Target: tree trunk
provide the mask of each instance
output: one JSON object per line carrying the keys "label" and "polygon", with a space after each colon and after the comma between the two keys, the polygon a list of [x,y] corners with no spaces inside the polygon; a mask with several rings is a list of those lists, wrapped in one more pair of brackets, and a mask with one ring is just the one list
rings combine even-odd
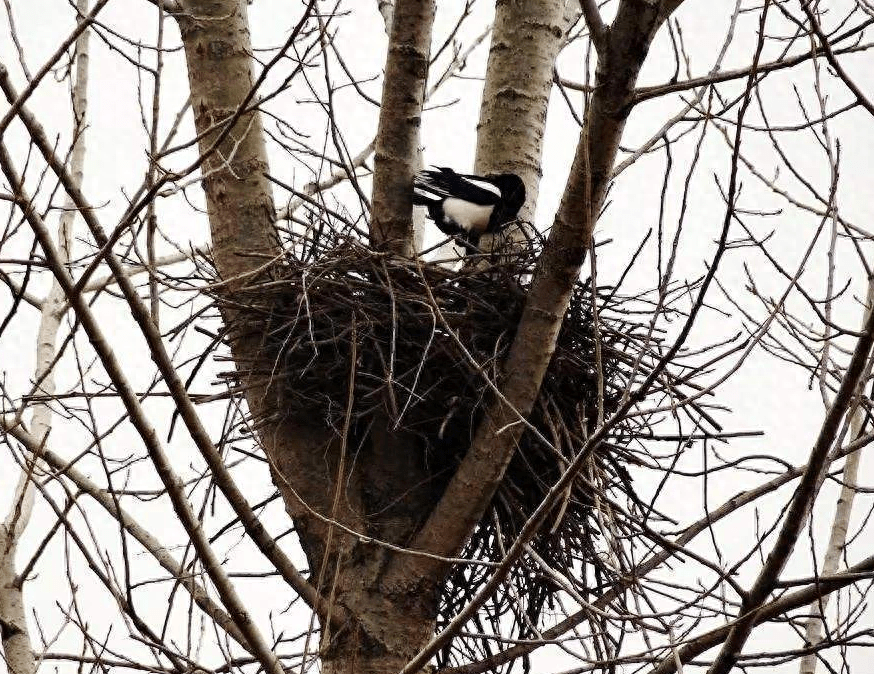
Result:
{"label": "tree trunk", "polygon": [[9,669],[10,674],[35,674],[37,668],[26,621],[26,613],[22,587],[17,578],[15,567],[15,553],[17,549],[16,532],[10,529],[4,524],[0,522],[0,641],[2,645],[4,659]]}
{"label": "tree trunk", "polygon": [[519,215],[520,219],[530,221],[534,215],[541,172],[543,137],[549,99],[553,84],[554,65],[567,27],[564,0],[498,0],[497,5],[478,125],[476,156],[474,170],[479,173],[513,172],[521,177],[526,187],[526,201]]}
{"label": "tree trunk", "polygon": [[[271,185],[266,177],[268,161],[261,121],[258,112],[238,113],[254,83],[246,3],[235,0],[187,0],[177,18],[188,65],[191,105],[199,138],[199,151],[206,156],[201,168],[212,237],[214,261],[227,293],[241,287],[253,271],[281,253],[273,225],[274,211]],[[305,426],[293,419],[263,428],[259,436],[268,456],[274,480],[300,532],[302,544],[315,569],[323,558],[327,526],[316,517],[312,517],[308,508],[327,516],[331,510],[329,495],[336,465],[336,449],[328,430],[317,425]],[[233,329],[229,339],[236,362],[256,362],[263,354],[259,331]],[[266,412],[274,395],[267,381],[245,381],[250,412],[256,419]],[[224,320],[234,327],[234,313],[225,310]],[[237,119],[229,132],[222,123],[236,115]],[[345,512],[341,520],[354,525]]]}
{"label": "tree trunk", "polygon": [[[395,553],[369,541],[369,537],[405,546],[437,497],[430,486],[410,490],[410,485],[427,485],[423,449],[409,437],[388,431],[375,420],[373,432],[363,440],[351,430],[344,439],[322,423],[289,415],[285,420],[270,421],[259,431],[273,477],[292,518],[311,569],[310,580],[320,595],[347,618],[342,625],[331,624],[330,614],[320,616],[322,629],[321,657],[324,673],[397,672],[433,633],[437,602],[435,593],[421,593],[419,586],[393,595],[382,590],[380,580],[384,567]],[[243,284],[250,274],[281,252],[273,228],[273,205],[262,126],[257,112],[237,113],[254,81],[245,4],[234,0],[188,0],[178,18],[188,64],[192,106],[202,154],[210,152],[218,139],[217,149],[203,162],[204,184],[217,268],[229,293]],[[232,352],[238,363],[264,358],[259,331],[236,331],[231,334]],[[247,381],[249,410],[257,418],[268,410],[275,395],[267,381]],[[391,230],[376,235],[380,241],[400,241],[405,251],[413,241],[409,230],[395,237],[397,204],[381,202]],[[405,114],[399,123],[406,129],[414,157],[418,126]],[[238,118],[222,140],[222,121],[236,114]],[[396,176],[383,167],[388,186]],[[400,190],[409,201],[409,193],[395,185],[386,195]],[[414,69],[408,74],[414,78],[421,69]],[[233,315],[224,316],[233,325]],[[348,455],[356,451],[354,462]]]}
{"label": "tree trunk", "polygon": [[434,0],[398,0],[393,12],[375,150],[371,242],[376,247],[385,245],[397,253],[408,256],[414,254],[414,237],[412,213],[412,185],[415,172],[420,168],[421,162],[418,150],[422,111],[428,72],[432,27],[435,10]]}
{"label": "tree trunk", "polygon": [[[259,113],[241,113],[229,133],[221,123],[235,115],[254,84],[246,3],[235,0],[186,0],[183,12],[178,17],[188,65],[192,106],[201,154],[211,152],[202,166],[215,263],[229,293],[244,283],[249,275],[281,252],[273,226],[274,210],[271,186],[265,175],[269,165]],[[329,514],[331,486],[336,469],[336,447],[329,430],[317,424],[306,426],[295,418],[263,428],[260,436],[271,463],[274,479],[284,498],[289,513],[306,521],[297,521],[306,552],[319,561],[327,529],[323,523],[308,515],[307,506],[324,515]],[[253,362],[264,355],[259,331],[235,331],[231,336],[231,346],[236,362]],[[247,381],[247,400],[253,417],[265,414],[274,395],[266,381]],[[344,513],[343,521],[355,527],[356,522]],[[226,311],[225,319],[233,326],[234,316]]]}
{"label": "tree trunk", "polygon": [[[271,185],[264,175],[268,167],[267,155],[260,115],[254,111],[239,116],[235,125],[203,163],[202,171],[216,264],[224,280],[233,280],[263,264],[266,256],[279,251],[273,228],[274,209]],[[204,135],[198,144],[202,153],[208,151],[224,130],[222,123],[234,114],[253,84],[250,35],[245,3],[234,0],[185,0],[185,13],[179,15],[179,24],[189,69],[190,96],[197,132]]]}
{"label": "tree trunk", "polygon": [[358,618],[357,622],[346,627],[338,634],[331,634],[326,630],[323,635],[321,652],[322,674],[397,674],[428,641],[433,634],[436,604],[422,600],[421,596],[389,597],[379,589],[373,591],[357,588],[341,599],[343,603],[352,607]]}
{"label": "tree trunk", "polygon": [[[505,365],[506,376],[501,386],[502,399],[493,400],[478,427],[469,451],[413,543],[413,547],[439,555],[455,555],[461,550],[499,485],[524,426],[517,421],[530,413],[555,347],[555,342],[575,283],[590,244],[594,220],[606,188],[630,106],[631,97],[650,44],[664,17],[659,5],[639,0],[626,0],[620,6],[604,53],[599,55],[598,84],[586,124],[578,142],[577,153],[562,203],[537,266],[524,310]],[[388,575],[389,581],[403,583],[430,576],[442,564],[431,556],[401,558]]]}

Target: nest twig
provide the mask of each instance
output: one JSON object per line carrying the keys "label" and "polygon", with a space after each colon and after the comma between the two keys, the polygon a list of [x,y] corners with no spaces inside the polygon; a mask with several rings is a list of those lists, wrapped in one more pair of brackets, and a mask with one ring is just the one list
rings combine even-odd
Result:
{"label": "nest twig", "polygon": [[[233,296],[220,298],[236,317],[236,330],[251,328],[262,334],[266,358],[259,363],[242,363],[229,375],[238,390],[252,379],[270,378],[274,404],[255,424],[269,423],[271,414],[299,414],[322,420],[339,434],[346,420],[350,372],[355,372],[351,427],[365,430],[377,414],[392,427],[422,438],[434,478],[444,483],[464,455],[490,396],[489,381],[499,386],[503,365],[522,312],[538,251],[535,244],[518,253],[464,265],[460,271],[373,251],[353,239],[327,238],[323,237],[292,250],[283,258],[268,265]],[[624,390],[647,372],[642,350],[651,348],[640,327],[624,318],[620,301],[607,288],[594,297],[588,281],[576,284],[538,399],[528,421],[538,431],[524,433],[498,492],[467,546],[465,555],[481,561],[501,561],[504,551],[592,431],[598,419],[613,413]],[[623,570],[617,540],[631,535],[631,527],[612,503],[636,499],[625,467],[634,438],[647,430],[645,421],[617,423],[608,439],[597,448],[556,511],[554,520],[531,541],[531,558],[518,564],[504,590],[484,610],[492,624],[513,615],[521,635],[533,635],[539,616],[559,588],[584,593],[614,580]],[[446,584],[440,612],[440,623],[450,620],[487,578],[489,568],[473,565],[454,568]],[[598,331],[593,323],[593,302],[598,304]],[[357,354],[355,368],[349,366],[353,352]],[[596,334],[601,347],[596,355]]]}

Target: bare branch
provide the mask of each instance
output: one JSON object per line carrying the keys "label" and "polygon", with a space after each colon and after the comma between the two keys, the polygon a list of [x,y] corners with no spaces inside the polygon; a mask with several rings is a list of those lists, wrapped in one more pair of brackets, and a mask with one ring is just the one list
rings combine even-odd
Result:
{"label": "bare branch", "polygon": [[841,64],[831,46],[828,38],[824,33],[812,9],[810,0],[805,0],[800,3],[813,31],[820,43],[820,48],[824,53],[826,58],[839,77],[855,96],[858,103],[864,107],[870,114],[874,116],[874,104],[847,73]]}
{"label": "bare branch", "polygon": [[[130,386],[113,351],[103,334],[89,306],[75,290],[75,283],[65,268],[42,220],[32,209],[26,209],[24,215],[39,240],[54,275],[66,294],[108,373],[117,387],[133,424],[140,435],[170,496],[179,519],[190,536],[206,570],[232,616],[265,669],[273,674],[283,674],[283,670],[272,651],[258,629],[253,623],[215,553],[206,538],[152,425],[147,418],[135,393]],[[138,310],[141,328],[158,337],[158,354],[163,353],[166,363],[170,361],[143,304],[128,280],[122,273],[118,262],[110,251],[106,258],[116,274],[121,286],[135,303],[131,308]],[[56,172],[65,184],[66,190],[85,214],[91,210],[52,153],[50,146],[46,145],[44,157],[51,164],[54,159]],[[21,181],[15,170],[5,145],[0,144],[0,167],[12,185],[21,185]],[[106,238],[99,226],[91,232],[105,243]],[[176,379],[184,394],[184,389],[171,364],[169,370]],[[200,438],[211,444],[205,431],[200,427]],[[20,107],[19,116],[26,116],[25,107]],[[30,200],[22,191],[21,195],[29,204]]]}
{"label": "bare branch", "polygon": [[646,674],[672,674],[677,671],[676,662],[690,662],[699,655],[728,639],[730,634],[742,623],[752,622],[754,626],[777,618],[820,598],[853,584],[862,579],[869,579],[874,569],[874,557],[869,557],[850,567],[844,572],[830,576],[822,576],[802,590],[787,594],[761,606],[726,625],[712,630],[689,641],[677,649],[676,653],[665,658]]}
{"label": "bare branch", "polygon": [[[42,67],[34,75],[25,88],[18,94],[14,100],[9,101],[10,107],[0,120],[0,138],[8,126],[36,89],[44,77],[53,69],[69,48],[77,39],[91,24],[109,0],[98,0],[89,14],[77,23],[76,27],[59,46]],[[0,77],[7,78],[8,72],[4,65],[0,64]]]}
{"label": "bare branch", "polygon": [[172,577],[177,578],[199,607],[237,642],[248,650],[249,647],[243,634],[228,614],[209,597],[206,588],[196,582],[194,578],[170,554],[166,545],[162,543],[126,511],[118,506],[117,498],[91,481],[73,465],[63,459],[51,450],[41,447],[34,436],[19,425],[9,428],[8,432],[20,442],[30,453],[34,460],[38,458],[44,461],[60,476],[64,476],[73,482],[77,488],[90,496],[124,527],[125,531],[141,544]]}
{"label": "bare branch", "polygon": [[162,10],[168,14],[175,14],[182,11],[182,6],[178,0],[145,0]]}
{"label": "bare branch", "polygon": [[804,475],[783,518],[783,525],[764,565],[744,599],[742,617],[732,629],[711,669],[711,674],[724,674],[732,667],[754,624],[755,613],[774,587],[808,517],[827,455],[845,414],[851,404],[869,356],[874,339],[874,313],[868,317],[834,401],[824,420],[818,437],[810,453],[810,458]]}
{"label": "bare branch", "polygon": [[[25,616],[25,605],[23,592],[24,576],[17,577],[15,573],[15,556],[20,538],[29,524],[34,506],[35,492],[33,471],[39,463],[39,452],[21,469],[13,500],[13,507],[0,529],[4,535],[0,537],[0,619],[5,658],[14,674],[31,674],[36,671],[38,665],[32,652],[30,633]],[[36,364],[34,376],[39,392],[50,397],[54,394],[56,382],[55,374],[57,337],[63,318],[63,288],[54,280],[48,294],[41,304],[40,321],[36,342]],[[89,49],[88,19],[77,24],[75,74],[73,89],[73,110],[75,137],[70,159],[72,182],[78,187],[82,185],[85,154],[85,130],[86,126]],[[58,235],[60,264],[66,265],[72,257],[73,227],[76,210],[69,198],[60,219]],[[48,403],[39,403],[34,406],[31,424],[35,434],[37,449],[44,448],[51,432],[53,411]],[[87,10],[88,0],[77,0],[76,11],[83,16]],[[21,94],[11,107],[22,109],[26,98]],[[99,8],[95,7],[91,19]]]}
{"label": "bare branch", "polygon": [[[642,87],[637,89],[634,99],[635,105],[657,97],[701,87],[748,77],[753,67],[749,67],[714,73],[673,83],[648,87]],[[827,57],[827,52],[823,46],[818,49],[791,57],[787,57],[771,62],[763,64],[756,68],[758,75],[787,69],[816,58]],[[874,43],[866,43],[835,50],[834,54],[844,54],[862,52],[871,49]],[[582,88],[580,84],[566,81],[565,86],[578,89]],[[874,23],[871,19],[867,24]]]}
{"label": "bare branch", "polygon": [[596,0],[580,0],[579,3],[591,36],[592,41],[596,49],[599,54],[605,54],[608,46],[607,42],[608,38],[608,29],[602,20]]}
{"label": "bare branch", "polygon": [[[327,609],[316,592],[279,548],[250,507],[232,478],[220,455],[202,424],[187,391],[164,346],[159,333],[124,267],[107,246],[108,239],[86,198],[72,181],[62,162],[56,157],[43,131],[26,107],[21,107],[19,115],[45,159],[58,176],[98,243],[106,249],[105,257],[114,277],[130,306],[171,391],[185,423],[214,473],[214,477],[231,505],[264,555],[270,559],[282,573],[285,580],[316,608]],[[126,405],[132,405],[140,413],[141,429],[147,447],[153,452],[158,463],[165,460],[162,449],[142,412],[134,391],[130,389],[108,343],[102,342],[106,350],[101,356],[114,364],[114,368],[107,368],[122,382],[118,390],[127,392],[123,397]],[[71,280],[66,270],[60,281],[69,302],[80,314],[84,305],[80,293],[74,292],[75,283],[68,289],[64,286],[65,280]],[[41,225],[41,218],[29,208],[24,213],[33,227]],[[179,501],[178,506],[186,514],[187,502]],[[332,613],[342,620],[342,612],[335,609]],[[11,175],[15,175],[11,162],[8,166]],[[9,82],[0,80],[7,91]],[[94,322],[93,329],[100,330]]]}
{"label": "bare branch", "polygon": [[[648,46],[659,26],[657,9],[641,10],[637,3],[622,3],[611,31],[611,49],[617,49],[605,60],[613,63],[614,69],[602,70],[613,78],[599,84],[587,127],[583,132],[563,203],[539,262],[521,321],[508,357],[502,391],[506,401],[493,404],[478,427],[470,449],[433,512],[413,543],[413,548],[440,554],[453,553],[462,546],[490,500],[511,458],[516,441],[525,426],[520,422],[530,411],[551,357],[572,286],[577,278],[590,241],[594,215],[604,195],[625,120],[616,116],[618,110],[625,110]],[[399,559],[386,577],[385,585],[407,584],[414,578],[428,578],[438,573],[424,558]],[[407,668],[413,672],[440,643],[433,641]],[[591,162],[589,156],[590,136],[592,145]]]}
{"label": "bare branch", "polygon": [[[842,556],[845,552],[850,520],[857,491],[857,477],[862,451],[851,453],[847,458],[843,468],[843,480],[837,503],[821,572],[824,575],[836,574]],[[822,628],[828,601],[828,594],[819,601],[811,604],[811,616],[808,620],[805,632],[806,642],[814,646],[822,640]],[[864,392],[861,387],[856,392],[856,401],[852,413],[850,433],[853,440],[857,439],[862,433],[866,419],[864,411],[859,403]],[[817,657],[812,654],[802,658],[799,668],[800,674],[816,674]],[[874,307],[874,279],[869,282],[865,308],[862,323],[866,323]],[[863,386],[870,376],[874,360],[869,358],[861,382]]]}

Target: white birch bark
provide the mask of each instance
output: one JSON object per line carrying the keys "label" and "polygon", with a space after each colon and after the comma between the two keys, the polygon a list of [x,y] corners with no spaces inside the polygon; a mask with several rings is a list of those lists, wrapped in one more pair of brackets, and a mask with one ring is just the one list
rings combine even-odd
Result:
{"label": "white birch bark", "polygon": [[476,156],[474,170],[479,173],[513,172],[521,177],[526,187],[526,202],[519,214],[521,220],[531,220],[536,206],[541,171],[544,130],[549,99],[552,88],[555,59],[561,47],[567,25],[564,0],[531,0],[525,2],[498,0],[478,125]]}
{"label": "white birch bark", "polygon": [[[857,478],[862,449],[848,455],[845,461],[842,478],[842,485],[837,502],[827,547],[822,567],[819,571],[819,575],[832,575],[837,572],[847,538],[849,523],[857,490]],[[807,621],[805,635],[806,644],[812,646],[822,642],[826,610],[829,603],[830,595],[826,594],[810,605],[810,617]],[[866,415],[864,408],[860,404],[856,409],[851,420],[850,429],[852,439],[856,439],[862,431]],[[815,674],[818,660],[817,654],[807,654],[801,660],[799,670],[801,674]],[[869,281],[862,324],[866,323],[871,313],[874,302],[874,279]],[[871,372],[874,360],[869,360],[862,382],[866,382]],[[857,395],[864,393],[859,390]]]}
{"label": "white birch bark", "polygon": [[[34,503],[33,471],[38,469],[34,462],[23,467],[19,476],[11,508],[0,528],[0,634],[5,658],[11,674],[33,674],[37,668],[26,620],[26,607],[23,590],[25,579],[17,577],[15,561],[19,541],[30,521]],[[47,401],[34,403],[31,421],[32,432],[42,447],[47,445],[52,426],[52,412],[49,402],[55,391],[55,376],[53,370],[57,337],[66,310],[65,295],[57,281],[53,280],[47,297],[42,301],[40,322],[37,336],[35,373],[36,391]],[[82,183],[84,164],[90,30],[84,30],[76,40],[75,80],[73,90],[74,142],[71,154],[70,173],[78,186]],[[64,263],[70,261],[76,207],[68,196],[60,220],[58,234],[58,248]],[[77,11],[81,16],[88,12],[88,0],[77,0]]]}

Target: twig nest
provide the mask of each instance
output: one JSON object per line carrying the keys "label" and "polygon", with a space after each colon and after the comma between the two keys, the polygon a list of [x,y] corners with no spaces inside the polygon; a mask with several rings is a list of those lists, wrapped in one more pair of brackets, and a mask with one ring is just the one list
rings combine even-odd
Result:
{"label": "twig nest", "polygon": [[[339,434],[345,426],[364,433],[375,416],[422,439],[435,479],[445,481],[463,457],[495,386],[501,386],[502,368],[523,310],[537,252],[532,246],[519,253],[465,265],[458,272],[433,264],[373,251],[351,240],[310,255],[291,254],[267,266],[230,299],[236,320],[232,329],[260,334],[266,356],[259,366],[243,364],[233,375],[239,388],[255,378],[270,377],[274,413],[320,419]],[[610,415],[626,385],[634,358],[631,326],[605,314],[594,320],[596,301],[604,310],[607,294],[594,302],[588,283],[579,282],[575,288],[540,394],[528,421],[538,432],[525,431],[497,495],[469,544],[467,554],[475,559],[496,561],[582,445],[599,418]],[[595,585],[616,573],[613,565],[605,561],[607,525],[611,517],[606,494],[617,491],[633,494],[620,457],[630,435],[623,425],[597,450],[531,547],[544,562],[559,571],[585,566]],[[509,580],[517,594],[526,594],[532,619],[558,586],[555,578],[523,562]],[[457,567],[447,586],[441,617],[448,620],[474,592],[486,575],[481,566]],[[500,597],[492,609],[501,615]]]}

